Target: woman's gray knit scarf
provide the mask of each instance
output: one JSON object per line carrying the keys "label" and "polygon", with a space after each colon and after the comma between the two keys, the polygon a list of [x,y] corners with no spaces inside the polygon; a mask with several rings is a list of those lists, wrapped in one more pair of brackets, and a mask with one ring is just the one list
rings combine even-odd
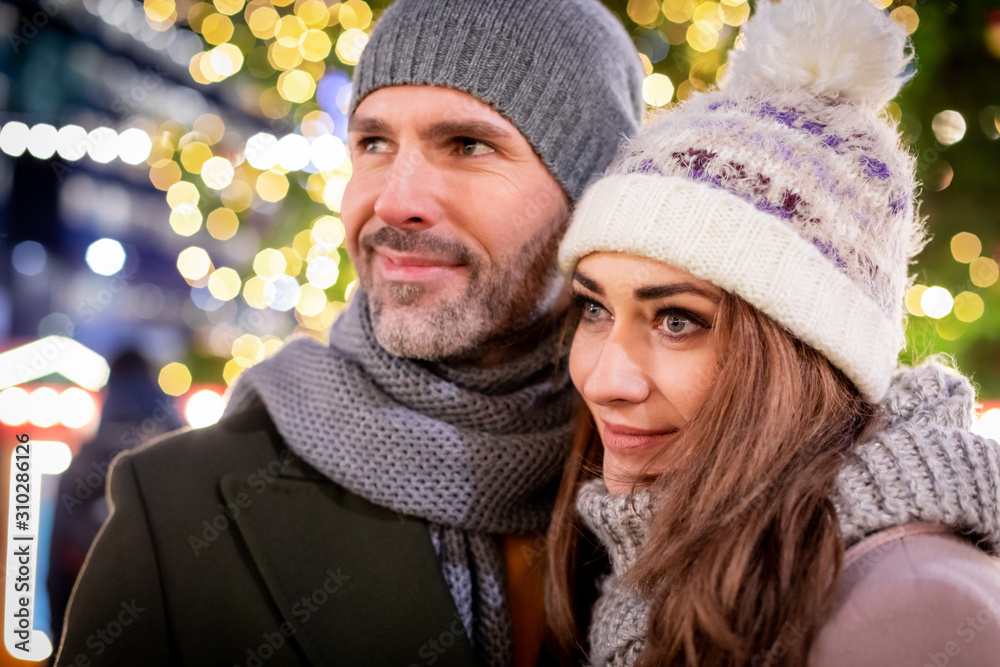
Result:
{"label": "woman's gray knit scarf", "polygon": [[506,566],[497,536],[543,532],[550,521],[555,489],[572,437],[573,393],[564,367],[556,372],[557,342],[555,335],[526,356],[487,370],[421,362],[390,355],[376,342],[366,297],[359,293],[338,318],[330,334],[330,347],[308,338],[288,342],[277,355],[244,372],[231,394],[226,414],[240,411],[258,396],[291,450],[334,482],[377,505],[429,521],[443,572],[476,651],[488,665],[506,666],[512,662],[511,627],[506,601]]}

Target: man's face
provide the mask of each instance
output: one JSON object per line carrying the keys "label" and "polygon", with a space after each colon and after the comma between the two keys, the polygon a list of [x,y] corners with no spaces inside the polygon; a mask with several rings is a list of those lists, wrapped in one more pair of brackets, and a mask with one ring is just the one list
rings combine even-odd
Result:
{"label": "man's face", "polygon": [[516,127],[486,104],[461,91],[431,86],[395,86],[374,91],[359,104],[348,126],[353,172],[343,197],[342,212],[348,250],[356,266],[362,288],[369,297],[374,328],[379,344],[395,355],[422,359],[473,359],[502,344],[544,314],[561,285],[555,269],[555,255],[568,215],[568,198]]}

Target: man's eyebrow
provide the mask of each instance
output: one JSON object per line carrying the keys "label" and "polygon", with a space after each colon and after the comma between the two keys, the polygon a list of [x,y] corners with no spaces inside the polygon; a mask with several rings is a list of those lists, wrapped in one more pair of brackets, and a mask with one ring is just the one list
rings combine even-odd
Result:
{"label": "man's eyebrow", "polygon": [[497,124],[480,120],[453,120],[434,123],[425,132],[426,137],[433,140],[447,139],[453,137],[468,137],[477,139],[494,140],[508,139],[512,137],[512,132]]}
{"label": "man's eyebrow", "polygon": [[716,291],[710,290],[688,282],[681,282],[668,284],[636,288],[633,293],[636,300],[645,301],[659,299],[681,294],[691,293],[701,296],[714,302],[720,301],[720,296]]}
{"label": "man's eyebrow", "polygon": [[377,134],[385,134],[389,133],[389,125],[383,119],[372,117],[358,117],[356,115],[350,119],[348,126],[348,132],[355,132]]}
{"label": "man's eyebrow", "polygon": [[588,290],[600,296],[605,296],[604,291],[598,283],[578,270],[575,270],[572,278]]}

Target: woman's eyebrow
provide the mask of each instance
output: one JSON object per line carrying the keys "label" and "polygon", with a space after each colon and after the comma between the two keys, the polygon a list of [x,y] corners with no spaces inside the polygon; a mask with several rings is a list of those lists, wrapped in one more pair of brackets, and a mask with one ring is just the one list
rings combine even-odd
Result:
{"label": "woman's eyebrow", "polygon": [[604,291],[598,283],[578,270],[575,270],[573,276],[573,280],[577,281],[586,289],[600,296],[605,296]]}
{"label": "woman's eyebrow", "polygon": [[719,301],[719,295],[716,291],[710,290],[688,282],[681,282],[661,285],[640,287],[635,289],[633,293],[636,300],[645,301],[659,299],[681,294],[689,293],[698,295],[715,302]]}

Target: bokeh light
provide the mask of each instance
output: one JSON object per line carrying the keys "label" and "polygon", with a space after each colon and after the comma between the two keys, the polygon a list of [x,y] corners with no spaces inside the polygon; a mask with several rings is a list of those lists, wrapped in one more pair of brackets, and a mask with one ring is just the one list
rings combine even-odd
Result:
{"label": "bokeh light", "polygon": [[954,302],[953,298],[946,288],[938,286],[934,286],[926,289],[921,296],[920,301],[921,308],[926,316],[935,319],[943,318],[951,312]]}
{"label": "bokeh light", "polygon": [[101,275],[110,276],[121,270],[125,263],[126,253],[121,243],[113,239],[107,238],[102,238],[90,244],[86,250],[85,261],[92,271]]}

